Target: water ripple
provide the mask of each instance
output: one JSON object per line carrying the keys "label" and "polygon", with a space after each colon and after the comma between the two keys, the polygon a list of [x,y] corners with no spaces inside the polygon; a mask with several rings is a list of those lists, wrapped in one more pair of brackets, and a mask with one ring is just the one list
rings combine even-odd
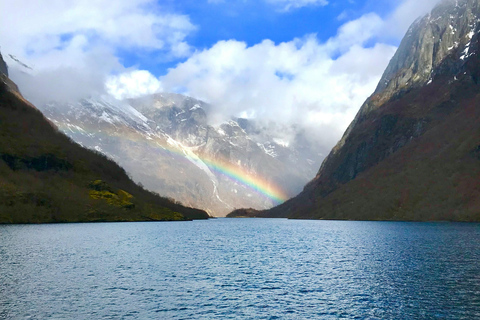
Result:
{"label": "water ripple", "polygon": [[18,226],[0,226],[0,319],[315,319],[480,319],[480,224],[350,222],[229,219],[181,223],[133,223]]}

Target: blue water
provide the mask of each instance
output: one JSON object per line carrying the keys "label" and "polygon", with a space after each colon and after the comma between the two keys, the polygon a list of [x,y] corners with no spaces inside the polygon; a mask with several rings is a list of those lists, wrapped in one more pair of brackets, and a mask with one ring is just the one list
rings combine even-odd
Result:
{"label": "blue water", "polygon": [[310,319],[480,319],[480,224],[363,222],[303,221],[247,219],[217,219],[208,221],[175,222],[33,225],[0,226],[0,319]]}

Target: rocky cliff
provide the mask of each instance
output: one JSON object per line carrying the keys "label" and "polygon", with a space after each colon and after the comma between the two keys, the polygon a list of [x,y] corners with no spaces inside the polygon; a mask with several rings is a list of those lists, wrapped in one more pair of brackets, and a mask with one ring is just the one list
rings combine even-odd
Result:
{"label": "rocky cliff", "polygon": [[282,205],[265,212],[257,212],[250,215],[298,218],[332,219],[399,220],[449,220],[480,221],[480,157],[478,157],[480,112],[479,80],[480,76],[479,42],[480,0],[446,0],[437,5],[430,14],[418,20],[411,26],[386,70],[375,92],[364,104],[338,144],[324,161],[316,177],[306,186],[301,194]]}
{"label": "rocky cliff", "polygon": [[0,52],[0,74],[2,74],[8,77],[8,69],[6,64]]}

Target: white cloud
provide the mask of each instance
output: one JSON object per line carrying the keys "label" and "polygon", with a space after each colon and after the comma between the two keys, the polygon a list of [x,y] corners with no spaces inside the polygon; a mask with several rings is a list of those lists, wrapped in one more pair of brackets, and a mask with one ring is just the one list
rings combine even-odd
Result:
{"label": "white cloud", "polygon": [[34,70],[24,69],[7,55],[3,55],[9,66],[9,73],[11,78],[18,84],[21,91],[25,97],[35,104],[41,104],[53,100],[65,102],[73,101],[90,96],[103,93],[106,76],[112,70],[119,69],[123,69],[111,49],[103,46],[98,46],[85,52],[78,47],[81,39],[72,41],[69,46],[65,47],[62,51],[58,50],[52,52],[35,60],[34,64],[30,64]]}
{"label": "white cloud", "polygon": [[283,11],[288,11],[292,9],[295,9],[307,6],[314,6],[312,5],[320,6],[324,6],[328,4],[328,0],[264,0],[276,6],[282,10]]}
{"label": "white cloud", "polygon": [[112,76],[108,78],[106,83],[107,91],[118,100],[138,97],[143,95],[152,94],[161,91],[161,82],[149,72],[145,70],[135,70],[128,72],[115,76]]}
{"label": "white cloud", "polygon": [[[318,43],[314,35],[305,38],[279,44],[266,40],[256,45],[248,47],[245,43],[237,41],[220,41],[209,49],[196,53],[185,62],[170,70],[168,74],[161,79],[165,88],[189,94],[212,103],[217,113],[217,122],[233,116],[252,116],[271,128],[282,129],[274,133],[283,139],[291,138],[296,129],[304,129],[320,143],[320,150],[325,153],[337,142],[367,97],[374,91],[381,76],[396,48],[390,45],[382,44],[379,39],[393,37],[400,39],[408,27],[415,19],[431,10],[438,0],[427,0],[420,2],[412,0],[404,0],[385,20],[373,13],[367,14],[355,20],[347,22],[339,28],[337,34],[324,43]],[[308,1],[277,1],[276,4],[290,5],[287,9],[295,8],[294,2],[299,6],[308,5]]]}
{"label": "white cloud", "polygon": [[116,46],[166,50],[183,42],[187,34],[196,28],[189,21],[188,16],[160,13],[153,0],[121,0],[117,1],[99,0],[94,1],[82,0],[54,1],[4,0],[0,14],[0,26],[9,32],[2,32],[0,40],[3,46],[14,49],[18,55],[22,51],[31,54],[41,54],[64,46],[69,43],[71,38],[78,35],[83,35],[87,40],[89,45],[100,42]]}
{"label": "white cloud", "polygon": [[426,14],[430,12],[436,4],[437,4],[442,0],[403,0],[398,6],[392,14],[387,18],[385,23],[384,34],[391,36],[398,37],[403,37],[409,27],[417,18]]}
{"label": "white cloud", "polygon": [[209,49],[196,53],[185,62],[170,70],[168,74],[161,79],[166,90],[180,91],[205,100],[213,104],[217,122],[233,116],[248,115],[266,124],[275,123],[284,131],[275,133],[285,140],[286,127],[293,127],[305,129],[320,142],[320,148],[326,153],[334,145],[353,118],[363,102],[374,90],[380,77],[396,48],[388,45],[378,44],[370,48],[363,48],[363,44],[374,36],[382,24],[382,20],[375,15],[367,15],[355,21],[350,22],[340,28],[338,34],[325,43],[319,43],[314,35],[278,44],[266,40],[249,48],[245,43],[232,40],[219,42]]}
{"label": "white cloud", "polygon": [[[108,74],[121,72],[125,69],[118,57],[118,51],[128,52],[132,55],[150,52],[168,59],[188,57],[193,51],[184,38],[196,28],[187,16],[162,12],[155,0],[120,0],[116,1],[100,0],[61,0],[57,1],[39,0],[35,1],[25,0],[2,0],[0,7],[0,42],[4,56],[12,54],[34,68],[29,77],[18,70],[13,70],[19,65],[10,63],[10,69],[13,80],[18,82],[23,91],[40,94],[42,97],[30,96],[34,102],[42,100],[47,97],[34,88],[35,81],[51,95],[51,99],[66,98],[65,92],[73,92],[72,99],[77,98],[76,86],[79,92],[84,92],[83,88],[89,88],[93,91],[101,91]],[[53,81],[48,89],[44,81],[45,76]],[[94,88],[86,83],[86,78],[99,87]],[[65,88],[64,92],[58,92],[57,88]],[[56,82],[55,74],[61,80]]]}
{"label": "white cloud", "polygon": [[[5,58],[10,52],[34,68],[28,74],[10,62],[10,73],[27,97],[38,103],[48,99],[61,100],[76,99],[106,89],[118,98],[133,97],[161,90],[183,92],[214,104],[217,122],[239,115],[254,117],[275,130],[279,138],[288,139],[298,129],[305,129],[320,142],[322,152],[327,153],[340,137],[365,99],[373,92],[382,73],[396,48],[377,41],[392,36],[400,38],[415,18],[431,9],[439,0],[403,0],[389,17],[383,20],[377,14],[367,14],[340,27],[336,35],[323,44],[313,35],[278,44],[268,40],[249,47],[243,42],[231,40],[220,41],[204,51],[194,51],[186,41],[186,36],[196,29],[187,16],[162,12],[154,0],[95,0],[61,0],[57,1],[3,0],[0,4],[0,43]],[[137,66],[126,69],[118,58],[118,50],[132,53],[150,51],[172,58],[187,59],[159,79]],[[313,5],[322,6],[329,4],[326,0],[263,0],[285,11]],[[218,3],[222,0],[207,0],[211,3]]]}
{"label": "white cloud", "polygon": [[377,15],[373,13],[364,15],[358,19],[350,21],[340,27],[336,36],[328,40],[326,46],[332,51],[336,51],[343,52],[349,49],[353,45],[359,44],[361,45],[373,38],[378,34],[379,34],[384,26],[384,21]]}

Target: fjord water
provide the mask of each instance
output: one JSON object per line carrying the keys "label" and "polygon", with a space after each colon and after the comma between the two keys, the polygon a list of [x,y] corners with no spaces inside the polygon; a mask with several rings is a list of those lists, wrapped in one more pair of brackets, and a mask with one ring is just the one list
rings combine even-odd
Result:
{"label": "fjord water", "polygon": [[0,226],[0,319],[293,319],[480,319],[480,224],[306,221],[246,219],[217,219],[208,221],[170,222],[35,225]]}

